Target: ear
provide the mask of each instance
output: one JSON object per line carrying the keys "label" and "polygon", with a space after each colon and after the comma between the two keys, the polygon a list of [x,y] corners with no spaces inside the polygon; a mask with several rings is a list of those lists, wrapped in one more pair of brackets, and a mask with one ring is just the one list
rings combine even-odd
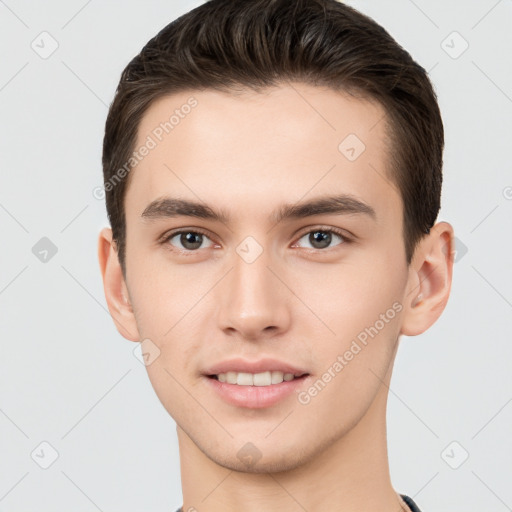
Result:
{"label": "ear", "polygon": [[446,222],[439,222],[431,230],[418,244],[409,268],[408,290],[403,302],[405,310],[402,319],[401,334],[408,336],[415,336],[427,330],[439,318],[447,303],[451,288],[454,254],[454,234],[452,226]]}
{"label": "ear", "polygon": [[112,238],[112,230],[109,228],[103,228],[100,233],[98,243],[98,256],[103,282],[105,295],[109,311],[120,334],[125,338],[131,341],[140,341],[139,335],[132,307],[130,303],[128,291],[119,261],[115,243]]}

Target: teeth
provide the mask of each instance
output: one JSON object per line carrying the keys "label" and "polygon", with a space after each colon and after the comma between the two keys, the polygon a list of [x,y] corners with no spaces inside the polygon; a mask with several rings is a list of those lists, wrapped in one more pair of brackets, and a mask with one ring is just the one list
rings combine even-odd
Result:
{"label": "teeth", "polygon": [[284,373],[280,371],[268,371],[255,374],[243,372],[230,372],[218,374],[217,379],[221,382],[226,382],[230,384],[235,384],[245,386],[268,386],[272,384],[279,384],[285,381],[291,381],[296,377],[291,373]]}

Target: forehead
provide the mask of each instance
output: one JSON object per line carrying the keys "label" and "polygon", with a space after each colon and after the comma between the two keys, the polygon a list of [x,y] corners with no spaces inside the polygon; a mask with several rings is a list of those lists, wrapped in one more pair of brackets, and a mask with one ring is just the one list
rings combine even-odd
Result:
{"label": "forehead", "polygon": [[261,213],[261,205],[268,205],[270,210],[281,202],[299,201],[302,197],[333,191],[346,192],[372,203],[387,203],[399,201],[397,190],[387,177],[388,157],[387,127],[383,108],[377,103],[329,89],[297,83],[277,86],[264,91],[222,92],[212,90],[185,91],[160,98],[150,106],[140,122],[135,150],[147,146],[151,148],[132,171],[126,199],[140,214],[149,201],[168,194],[198,199],[206,198],[223,205],[241,206],[247,215]]}

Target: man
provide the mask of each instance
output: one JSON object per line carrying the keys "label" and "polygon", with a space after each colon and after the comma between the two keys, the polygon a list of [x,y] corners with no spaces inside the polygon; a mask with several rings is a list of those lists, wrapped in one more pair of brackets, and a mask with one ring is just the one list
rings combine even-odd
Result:
{"label": "man", "polygon": [[390,480],[386,441],[386,400],[400,335],[420,335],[438,319],[448,300],[452,275],[453,230],[449,223],[437,222],[442,178],[443,126],[435,95],[425,71],[375,21],[334,0],[211,0],[162,29],[124,69],[106,124],[103,157],[107,209],[112,228],[102,230],[99,241],[99,257],[108,307],[119,331],[127,340],[141,341],[149,378],[162,404],[176,422],[181,464],[183,511],[234,512],[321,510],[344,512],[419,510],[411,498],[394,490]]}

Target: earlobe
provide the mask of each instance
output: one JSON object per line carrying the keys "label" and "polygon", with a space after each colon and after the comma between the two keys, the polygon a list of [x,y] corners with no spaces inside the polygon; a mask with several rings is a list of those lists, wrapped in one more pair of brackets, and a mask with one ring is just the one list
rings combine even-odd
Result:
{"label": "earlobe", "polygon": [[119,261],[117,252],[115,242],[112,238],[112,230],[109,228],[104,228],[100,233],[98,241],[98,258],[103,281],[104,291],[109,311],[120,334],[125,338],[131,341],[140,341],[140,337],[138,331],[125,280]]}
{"label": "earlobe", "polygon": [[410,273],[408,283],[408,290],[404,300],[405,309],[402,322],[401,333],[407,336],[415,336],[427,330],[439,318],[447,303],[451,288],[453,264],[454,236],[452,226],[446,222],[439,222],[433,227],[428,235],[421,240],[416,249],[413,260],[410,266]]}

